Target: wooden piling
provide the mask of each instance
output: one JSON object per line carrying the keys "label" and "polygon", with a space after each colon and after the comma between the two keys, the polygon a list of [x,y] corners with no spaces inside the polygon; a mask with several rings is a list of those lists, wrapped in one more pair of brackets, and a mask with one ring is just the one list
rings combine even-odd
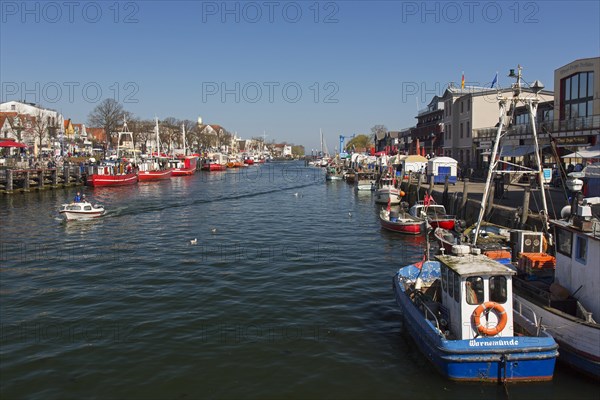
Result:
{"label": "wooden piling", "polygon": [[44,187],[44,172],[46,172],[42,169],[40,169],[36,172],[38,172],[38,187],[41,191]]}
{"label": "wooden piling", "polygon": [[528,216],[529,212],[529,204],[530,200],[531,188],[528,184],[524,189],[525,189],[524,193],[523,204],[522,213],[520,222],[521,226],[524,226],[527,221]]}
{"label": "wooden piling", "polygon": [[8,169],[6,172],[7,179],[6,186],[6,190],[8,193],[12,193],[13,191],[14,186],[13,181],[13,171],[12,169]]}
{"label": "wooden piling", "polygon": [[63,185],[65,186],[69,186],[69,182],[70,178],[69,173],[69,169],[68,165],[64,165],[63,168]]}
{"label": "wooden piling", "polygon": [[53,187],[58,185],[58,175],[57,170],[58,169],[55,168],[51,169],[51,179]]}
{"label": "wooden piling", "polygon": [[433,193],[434,187],[434,176],[433,174],[429,176],[429,194],[431,195]]}
{"label": "wooden piling", "polygon": [[468,190],[469,178],[464,178],[463,182],[464,182],[463,190],[460,209],[461,212],[460,215],[462,219],[466,219],[466,207],[468,196]]}
{"label": "wooden piling", "polygon": [[25,192],[30,191],[30,171],[28,170],[27,169],[24,173],[24,183],[23,188]]}
{"label": "wooden piling", "polygon": [[446,174],[445,179],[444,188],[442,200],[444,205],[448,203],[448,198],[449,180],[449,176],[447,175]]}
{"label": "wooden piling", "polygon": [[419,173],[417,173],[417,180],[418,178],[416,194],[417,201],[421,196],[421,192],[420,194],[421,187],[422,175],[419,171]]}

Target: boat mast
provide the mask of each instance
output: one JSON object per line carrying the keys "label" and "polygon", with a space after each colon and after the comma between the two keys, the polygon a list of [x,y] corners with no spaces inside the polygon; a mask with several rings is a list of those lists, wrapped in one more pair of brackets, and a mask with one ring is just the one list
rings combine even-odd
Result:
{"label": "boat mast", "polygon": [[476,245],[480,230],[480,228],[485,212],[485,206],[487,203],[492,176],[497,164],[497,157],[498,149],[506,115],[506,100],[501,98],[499,94],[499,104],[500,112],[498,128],[496,134],[490,159],[489,167],[485,187],[483,192],[482,199],[473,241],[473,245]]}
{"label": "boat mast", "polygon": [[[498,128],[494,142],[485,188],[483,193],[479,216],[477,222],[473,241],[473,245],[476,245],[488,198],[491,184],[491,180],[494,172],[503,173],[496,170],[499,160],[497,159],[499,143],[504,135],[502,132],[507,115],[506,114],[507,104],[510,104],[510,109],[514,113],[515,108],[519,102],[524,102],[528,110],[533,133],[534,147],[534,152],[537,166],[537,170],[519,171],[516,172],[536,172],[538,177],[541,191],[543,211],[541,216],[543,224],[544,231],[550,239],[550,244],[552,242],[549,231],[547,205],[544,188],[543,177],[543,171],[540,154],[539,144],[536,129],[536,114],[539,101],[539,93],[544,87],[540,82],[536,80],[531,87],[534,93],[534,97],[525,98],[521,97],[521,86],[522,68],[519,64],[517,76],[512,69],[509,77],[516,77],[516,82],[513,86],[513,98],[506,98],[499,94],[498,99],[500,110],[500,114]],[[512,122],[513,121],[509,121],[509,126]]]}
{"label": "boat mast", "polygon": [[185,157],[187,155],[186,146],[186,140],[185,125],[186,124],[182,123],[182,128],[183,146],[183,151]]}
{"label": "boat mast", "polygon": [[323,139],[322,129],[320,127],[320,136],[321,152],[321,157],[324,158],[324,154]]}
{"label": "boat mast", "polygon": [[128,132],[126,117],[124,116],[123,128],[121,132],[120,131],[118,135],[117,150],[116,157],[118,161],[120,158],[120,154],[121,138],[123,134]]}
{"label": "boat mast", "polygon": [[155,115],[155,129],[156,135],[157,153],[157,158],[160,158],[160,145],[159,130],[158,119]]}
{"label": "boat mast", "polygon": [[[537,108],[539,100],[536,93],[536,98],[527,100],[527,104],[529,112],[529,115],[532,127],[536,162],[538,169],[537,173],[539,181],[543,210],[540,214],[542,221],[544,231],[548,237],[550,237],[549,233],[548,210],[544,186],[543,166],[541,160],[540,151],[536,129],[536,120]],[[533,85],[534,91],[537,88],[543,88],[543,85],[536,80]],[[550,244],[552,244],[552,240],[550,240]]]}

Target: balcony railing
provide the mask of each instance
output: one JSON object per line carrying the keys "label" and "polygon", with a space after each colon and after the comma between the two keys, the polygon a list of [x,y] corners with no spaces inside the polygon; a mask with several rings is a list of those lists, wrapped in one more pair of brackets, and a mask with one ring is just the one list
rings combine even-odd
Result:
{"label": "balcony railing", "polygon": [[[536,130],[539,136],[545,132],[553,133],[600,129],[600,115],[593,115],[595,116],[575,118],[566,120],[543,122],[536,124]],[[489,127],[487,128],[473,129],[473,138],[486,139],[495,137],[497,129],[496,127]],[[523,135],[532,134],[531,124],[525,123],[526,124],[513,125],[509,131],[509,136],[516,135]]]}

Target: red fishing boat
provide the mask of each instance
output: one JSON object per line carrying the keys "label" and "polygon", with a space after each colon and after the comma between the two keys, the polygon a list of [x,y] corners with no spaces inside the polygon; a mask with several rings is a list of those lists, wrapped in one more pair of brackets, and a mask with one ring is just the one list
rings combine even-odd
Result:
{"label": "red fishing boat", "polygon": [[201,166],[201,170],[208,171],[222,171],[226,170],[227,166],[227,160],[226,156],[220,153],[211,153],[205,158],[204,158]]}
{"label": "red fishing boat", "polygon": [[132,163],[125,158],[121,158],[121,151],[126,155],[132,155],[135,164],[135,150],[133,140],[133,134],[127,131],[127,124],[124,120],[123,131],[119,132],[117,142],[117,151],[113,161],[109,161],[105,164],[91,167],[91,172],[87,177],[86,184],[93,187],[106,186],[120,186],[136,184],[138,180],[137,172],[133,168]]}
{"label": "red fishing boat", "polygon": [[403,212],[401,213],[384,209],[382,209],[380,213],[380,221],[382,228],[394,232],[413,235],[419,235],[425,232],[425,222]]}
{"label": "red fishing boat", "polygon": [[196,171],[198,157],[194,156],[186,156],[181,158],[171,159],[169,161],[169,165],[172,170],[172,176],[189,176],[193,175]]}
{"label": "red fishing boat", "polygon": [[410,208],[409,213],[412,216],[422,220],[427,220],[433,229],[439,227],[448,230],[453,230],[455,226],[455,216],[446,214],[445,206],[433,203],[431,199],[428,201],[419,201]]}
{"label": "red fishing boat", "polygon": [[150,156],[138,165],[138,177],[139,181],[153,181],[170,179],[174,170],[168,167],[167,156],[160,153],[160,140],[158,120],[159,119],[155,118],[155,128],[157,151],[151,151]]}
{"label": "red fishing boat", "polygon": [[151,181],[163,180],[170,179],[172,175],[173,169],[169,168],[167,169],[145,170],[138,170],[138,178],[140,182]]}
{"label": "red fishing boat", "polygon": [[113,171],[119,167],[113,166],[99,166],[97,172],[88,176],[86,182],[88,186],[98,187],[103,186],[119,186],[136,184],[138,181],[138,174],[134,172],[126,173],[113,173]]}

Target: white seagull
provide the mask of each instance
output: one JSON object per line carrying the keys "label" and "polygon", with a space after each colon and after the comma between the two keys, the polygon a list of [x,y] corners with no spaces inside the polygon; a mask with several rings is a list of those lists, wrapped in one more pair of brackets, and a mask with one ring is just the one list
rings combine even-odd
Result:
{"label": "white seagull", "polygon": [[196,245],[197,243],[197,238],[196,238],[192,240],[190,240],[190,244],[192,245]]}

